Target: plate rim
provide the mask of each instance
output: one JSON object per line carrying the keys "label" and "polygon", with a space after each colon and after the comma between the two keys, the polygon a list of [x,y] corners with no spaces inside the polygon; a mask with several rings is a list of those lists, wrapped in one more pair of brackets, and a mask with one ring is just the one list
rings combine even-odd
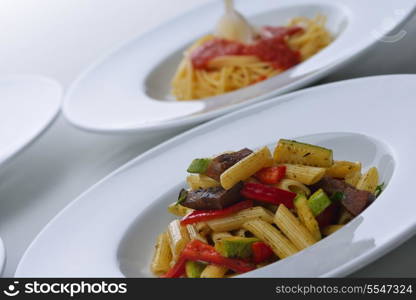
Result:
{"label": "plate rim", "polygon": [[41,83],[41,84],[50,85],[57,89],[58,96],[55,100],[54,106],[54,111],[45,119],[43,123],[34,134],[18,147],[14,149],[13,153],[11,153],[3,158],[0,162],[0,168],[7,166],[8,163],[23,152],[41,137],[53,124],[60,114],[62,106],[62,102],[64,91],[62,86],[58,80],[43,75],[33,74],[10,74],[0,77],[0,82],[11,80],[17,82],[28,80]]}
{"label": "plate rim", "polygon": [[[216,123],[220,123],[237,114],[246,113],[261,107],[267,107],[268,104],[276,102],[276,105],[291,101],[291,98],[295,98],[309,93],[324,90],[329,86],[332,88],[353,82],[372,80],[385,80],[383,79],[406,77],[416,79],[416,74],[391,74],[387,75],[368,76],[359,78],[349,79],[311,87],[280,96],[275,97],[240,109],[232,113],[214,119],[171,138],[133,158],[91,186],[69,203],[45,225],[32,241],[23,254],[18,264],[14,276],[19,277],[23,267],[26,263],[27,257],[41,236],[50,229],[61,216],[67,213],[72,206],[79,203],[86,196],[95,189],[115,176],[136,165],[139,161],[151,156],[172,144],[184,139],[192,138],[195,133],[215,125]],[[399,246],[414,235],[416,235],[416,221],[413,225],[401,230],[398,235],[392,238],[387,242],[376,248],[359,255],[356,259],[335,268],[318,277],[339,277],[348,275],[357,270],[364,267]]]}
{"label": "plate rim", "polygon": [[[357,59],[361,56],[375,47],[379,39],[375,38],[364,47],[352,52],[348,55],[337,62],[326,66],[300,79],[276,89],[276,92],[272,95],[264,94],[241,102],[200,114],[184,116],[180,118],[152,123],[145,125],[141,124],[129,125],[124,127],[96,126],[82,122],[78,122],[69,111],[70,103],[74,93],[78,88],[79,84],[94,70],[101,66],[113,56],[143,36],[160,30],[172,22],[178,22],[182,16],[195,13],[207,6],[211,6],[214,2],[212,1],[205,4],[200,5],[177,16],[172,17],[160,24],[128,39],[112,47],[103,53],[83,70],[72,83],[68,89],[62,101],[62,113],[65,119],[73,126],[84,131],[94,133],[115,134],[154,133],[175,128],[183,128],[188,126],[206,121],[256,103],[283,95],[308,85],[321,79]],[[394,27],[385,32],[385,36],[389,34],[406,23],[416,10],[416,1],[414,1],[413,6],[408,12],[401,17],[400,21],[396,23]],[[328,4],[328,2],[317,0],[305,0],[305,4]],[[336,4],[350,8],[348,5],[349,0],[345,0]]]}

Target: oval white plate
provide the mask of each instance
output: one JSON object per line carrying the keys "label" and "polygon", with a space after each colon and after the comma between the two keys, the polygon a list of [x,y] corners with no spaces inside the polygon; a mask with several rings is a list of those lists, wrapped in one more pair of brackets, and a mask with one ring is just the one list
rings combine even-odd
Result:
{"label": "oval white plate", "polygon": [[416,75],[396,75],[364,78],[325,85],[297,92],[248,107],[198,127],[166,142],[133,160],[88,190],[53,219],[28,248],[17,269],[16,276],[27,277],[87,277],[150,276],[149,267],[156,236],[165,228],[172,217],[167,214],[166,206],[176,199],[179,188],[183,186],[188,164],[194,158],[245,147],[255,148],[265,145],[274,145],[279,137],[296,138],[333,148],[336,158],[362,161],[365,168],[375,165],[380,169],[381,180],[387,182],[387,187],[380,197],[363,213],[338,232],[309,248],[291,257],[245,275],[258,277],[315,276],[344,276],[369,263],[398,245],[413,234],[416,229],[414,214],[416,203],[408,194],[408,187],[414,185],[415,160],[413,154],[416,143],[416,132],[408,129],[416,127],[414,95],[416,91]]}
{"label": "oval white plate", "polygon": [[36,139],[51,123],[57,115],[60,109],[62,94],[62,89],[59,83],[54,80],[40,76],[28,75],[13,75],[0,78],[0,166]]}
{"label": "oval white plate", "polygon": [[246,105],[299,88],[319,79],[338,68],[374,45],[376,41],[396,28],[410,15],[415,6],[415,0],[404,0],[399,3],[388,0],[379,0],[376,5],[371,1],[339,0],[284,0],[276,1],[260,0],[256,1],[241,0],[236,2],[238,9],[257,25],[282,25],[295,16],[314,16],[320,13],[328,17],[328,28],[336,36],[336,40],[322,51],[307,61],[271,79],[244,89],[202,101],[177,102],[168,100],[170,81],[181,58],[182,52],[187,46],[203,34],[210,32],[222,12],[222,4],[218,1],[199,8],[163,25],[148,33],[132,40],[97,62],[82,74],[71,87],[64,102],[63,113],[72,124],[82,129],[101,132],[124,132],[166,130],[198,123]]}

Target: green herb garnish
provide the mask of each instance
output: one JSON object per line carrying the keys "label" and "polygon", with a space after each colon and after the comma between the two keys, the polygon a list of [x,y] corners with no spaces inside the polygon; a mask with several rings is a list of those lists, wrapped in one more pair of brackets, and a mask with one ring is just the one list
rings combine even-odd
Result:
{"label": "green herb garnish", "polygon": [[345,196],[343,192],[335,192],[331,197],[331,201],[333,202],[337,202],[342,200]]}
{"label": "green herb garnish", "polygon": [[377,186],[374,195],[375,193],[376,198],[377,197],[381,194],[384,189],[384,187],[385,183],[383,181],[383,183]]}
{"label": "green herb garnish", "polygon": [[180,204],[186,200],[188,193],[188,191],[184,189],[182,189],[179,194],[178,199],[176,203],[176,205]]}

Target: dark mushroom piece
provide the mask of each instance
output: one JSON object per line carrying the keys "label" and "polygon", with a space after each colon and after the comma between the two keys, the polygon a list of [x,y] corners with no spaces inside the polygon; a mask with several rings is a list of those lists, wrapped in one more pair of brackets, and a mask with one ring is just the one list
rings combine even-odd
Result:
{"label": "dark mushroom piece", "polygon": [[198,210],[208,210],[223,209],[237,202],[241,199],[240,191],[243,186],[243,182],[239,182],[229,190],[226,190],[219,186],[204,189],[200,189],[189,191],[185,200],[180,204],[183,206]]}

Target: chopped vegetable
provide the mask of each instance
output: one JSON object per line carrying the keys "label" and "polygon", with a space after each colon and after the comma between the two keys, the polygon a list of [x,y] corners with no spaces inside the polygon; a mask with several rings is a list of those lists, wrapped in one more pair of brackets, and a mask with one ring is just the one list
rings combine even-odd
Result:
{"label": "chopped vegetable", "polygon": [[252,247],[251,249],[252,243],[260,241],[256,238],[251,238],[232,236],[233,237],[228,237],[221,239],[216,243],[215,248],[219,253],[225,257],[236,258],[246,258],[250,257],[252,253]]}
{"label": "chopped vegetable", "polygon": [[186,274],[187,278],[200,278],[201,274],[202,273],[206,266],[206,264],[199,262],[191,261],[187,261],[185,266]]}
{"label": "chopped vegetable", "polygon": [[362,167],[360,162],[340,161],[334,161],[334,164],[326,170],[326,175],[331,177],[344,179],[349,174],[358,172],[361,173],[361,167]]}
{"label": "chopped vegetable", "polygon": [[229,168],[221,174],[220,178],[220,182],[223,188],[228,190],[234,186],[237,182],[244,181],[260,170],[265,167],[271,166],[273,162],[272,156],[270,151],[268,147],[264,147],[252,153]]}
{"label": "chopped vegetable", "polygon": [[208,158],[202,158],[200,159],[194,159],[189,166],[187,170],[187,172],[191,173],[195,173],[202,174],[206,172],[208,168],[208,167],[212,160]]}
{"label": "chopped vegetable", "polygon": [[188,185],[191,189],[191,190],[204,189],[212,187],[215,187],[220,185],[220,183],[213,179],[205,175],[201,174],[192,174],[194,175],[189,175],[186,180]]}
{"label": "chopped vegetable", "polygon": [[181,225],[191,224],[203,221],[206,221],[227,216],[239,211],[253,206],[253,201],[249,200],[245,200],[247,201],[242,201],[238,203],[221,210],[196,210],[187,216],[181,221]]}
{"label": "chopped vegetable", "polygon": [[343,192],[336,192],[331,196],[330,200],[333,202],[335,202],[342,201],[344,199],[345,195]]}
{"label": "chopped vegetable", "polygon": [[176,203],[176,204],[180,204],[186,200],[188,193],[188,191],[184,189],[181,189],[180,193],[179,194],[178,199]]}
{"label": "chopped vegetable", "polygon": [[323,189],[327,195],[332,195],[338,192],[343,192],[344,196],[341,201],[341,203],[349,212],[355,216],[362,212],[375,198],[374,194],[371,193],[365,190],[359,190],[350,185],[343,180],[330,177],[331,176],[325,176],[323,179],[313,186],[314,189]]}
{"label": "chopped vegetable", "polygon": [[364,174],[362,176],[356,185],[356,188],[359,190],[367,191],[373,194],[374,194],[378,185],[379,180],[379,176],[378,171],[376,167],[372,167]]}
{"label": "chopped vegetable", "polygon": [[336,203],[333,203],[325,209],[322,213],[317,216],[316,217],[316,221],[317,219],[319,225],[321,229],[331,224],[334,224],[336,220],[336,218],[338,214],[339,209],[339,205],[336,205]]}
{"label": "chopped vegetable", "polygon": [[253,257],[253,262],[257,264],[260,264],[274,256],[274,252],[272,250],[268,245],[263,242],[256,242],[251,245],[252,249]]}
{"label": "chopped vegetable", "polygon": [[223,209],[232,205],[236,203],[242,199],[240,192],[243,187],[243,182],[239,182],[230,189],[226,190],[220,186],[194,190],[190,190],[185,201],[180,204],[183,206],[198,210],[218,210]]}
{"label": "chopped vegetable", "polygon": [[284,163],[305,165],[326,168],[330,167],[333,163],[333,155],[332,150],[317,146],[304,143],[297,142],[292,140],[280,139],[275,149],[274,156],[275,161],[279,163]]}
{"label": "chopped vegetable", "polygon": [[242,195],[247,198],[276,205],[283,204],[289,208],[294,208],[293,201],[297,194],[292,192],[287,191],[274,187],[258,183],[246,182],[241,192]]}
{"label": "chopped vegetable", "polygon": [[378,197],[382,192],[384,188],[385,183],[383,181],[383,183],[377,186],[374,194],[375,194],[376,197]]}
{"label": "chopped vegetable", "polygon": [[345,182],[353,187],[355,187],[359,181],[362,175],[361,176],[361,171],[357,171],[349,173],[345,176]]}
{"label": "chopped vegetable", "polygon": [[282,166],[272,167],[268,167],[264,168],[256,173],[255,176],[261,183],[268,184],[277,184],[280,180],[284,178],[286,173],[286,166]]}
{"label": "chopped vegetable", "polygon": [[312,235],[317,241],[321,239],[321,235],[319,225],[308,204],[307,197],[301,194],[298,194],[294,201],[294,204],[296,208],[296,211],[297,215],[301,222],[302,222]]}
{"label": "chopped vegetable", "polygon": [[219,182],[222,174],[228,169],[237,163],[253,153],[253,151],[247,148],[244,148],[239,151],[235,152],[230,152],[224,153],[212,159],[211,163],[209,165],[207,171],[203,174]]}
{"label": "chopped vegetable", "polygon": [[208,263],[226,267],[237,273],[244,273],[255,269],[255,266],[252,264],[239,259],[226,258],[216,251],[214,247],[204,243],[198,240],[194,240],[189,242],[182,252],[178,261],[171,270],[170,270],[162,277],[167,278],[176,278],[181,276],[185,273],[185,269],[186,261],[200,261]]}
{"label": "chopped vegetable", "polygon": [[314,216],[317,216],[324,211],[327,207],[331,205],[331,201],[326,194],[322,189],[319,189],[313,194],[311,196],[308,200],[308,204],[311,209]]}
{"label": "chopped vegetable", "polygon": [[168,272],[161,276],[161,278],[178,278],[185,274],[187,258],[182,255],[181,255],[176,263]]}
{"label": "chopped vegetable", "polygon": [[254,266],[251,264],[239,259],[226,258],[216,251],[214,247],[197,240],[193,240],[195,241],[190,242],[188,247],[184,248],[183,254],[188,260],[201,261],[226,267],[238,273],[247,272],[253,270]]}
{"label": "chopped vegetable", "polygon": [[187,207],[181,205],[176,202],[174,202],[168,206],[168,212],[174,215],[182,217],[193,211],[194,210]]}

